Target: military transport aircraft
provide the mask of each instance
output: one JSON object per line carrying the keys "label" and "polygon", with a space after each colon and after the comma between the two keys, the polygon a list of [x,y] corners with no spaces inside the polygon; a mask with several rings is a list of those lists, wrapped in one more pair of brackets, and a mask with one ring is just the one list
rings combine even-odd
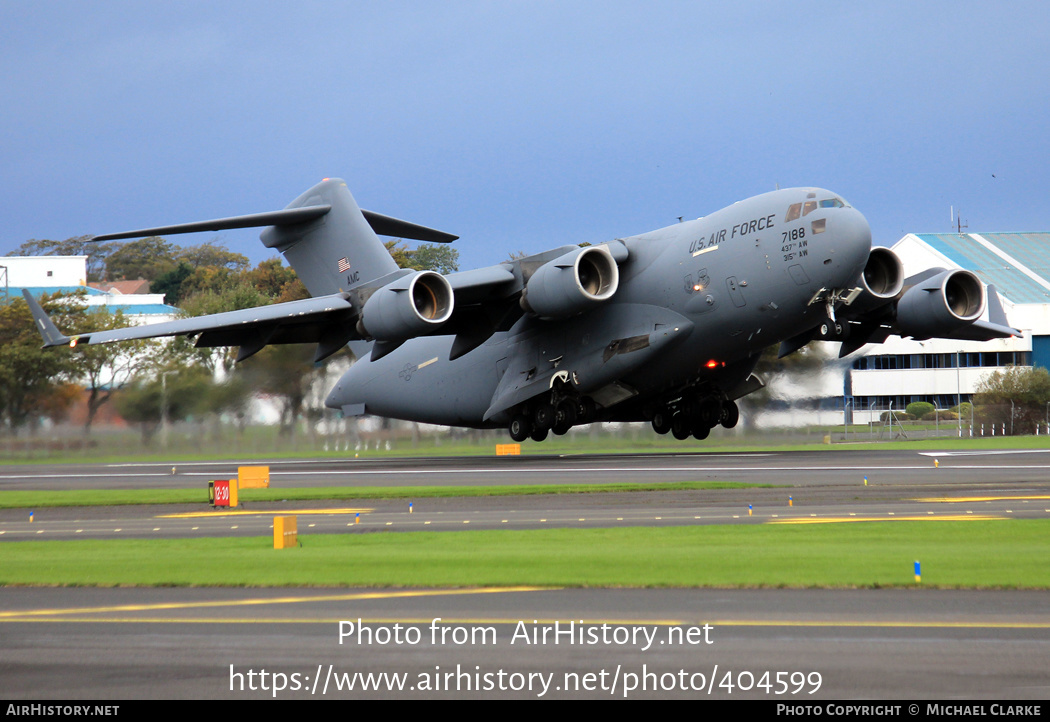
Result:
{"label": "military transport aircraft", "polygon": [[656,432],[703,439],[716,424],[732,428],[740,417],[736,400],[764,385],[752,372],[763,349],[778,342],[783,356],[816,339],[841,341],[841,356],[892,335],[983,340],[1021,334],[1009,326],[997,296],[968,271],[933,269],[905,280],[900,260],[887,248],[873,248],[867,220],[838,194],[818,188],[783,189],[753,197],[699,219],[589,247],[566,246],[481,269],[449,274],[399,269],[376,234],[447,243],[457,236],[360,209],[341,179],[325,179],[280,211],[98,236],[95,241],[262,226],[261,242],[285,255],[313,297],[275,305],[71,337],[60,333],[33,298],[25,293],[47,346],[93,344],[160,336],[195,335],[198,347],[238,346],[241,361],[269,344],[314,343],[318,362],[348,345],[358,359],[329,393],[325,404],[348,415],[370,414],[429,423],[482,428],[506,427],[514,440],[540,440],[592,421],[649,421]]}

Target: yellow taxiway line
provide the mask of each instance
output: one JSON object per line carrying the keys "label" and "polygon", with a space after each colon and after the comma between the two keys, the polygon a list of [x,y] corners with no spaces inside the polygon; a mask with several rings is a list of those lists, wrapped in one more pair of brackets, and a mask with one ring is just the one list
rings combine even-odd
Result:
{"label": "yellow taxiway line", "polygon": [[983,520],[1005,520],[1009,517],[986,515],[968,515],[920,516],[849,517],[841,517],[778,519],[765,522],[767,524],[819,524],[861,522],[924,521],[960,521]]}
{"label": "yellow taxiway line", "polygon": [[63,616],[73,614],[97,614],[123,612],[215,608],[316,602],[369,600],[437,596],[449,596],[537,591],[547,591],[549,587],[498,587],[471,589],[424,590],[386,592],[364,592],[344,594],[305,596],[292,596],[235,600],[179,602],[56,609],[24,610],[0,612],[0,621],[6,621],[14,618]]}
{"label": "yellow taxiway line", "polygon": [[991,496],[969,497],[935,497],[914,499],[913,501],[920,502],[941,503],[966,502],[971,503],[997,501],[1017,501],[1040,500],[1050,500],[1050,495],[1033,495],[1031,496]]}

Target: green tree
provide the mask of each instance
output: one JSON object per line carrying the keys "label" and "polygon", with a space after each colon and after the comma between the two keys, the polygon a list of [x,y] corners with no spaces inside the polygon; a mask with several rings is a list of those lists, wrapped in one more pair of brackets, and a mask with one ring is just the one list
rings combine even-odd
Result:
{"label": "green tree", "polygon": [[[245,279],[218,290],[208,289],[189,296],[181,304],[182,317],[188,318],[268,305],[272,301],[259,291]],[[173,338],[160,352],[161,359],[160,364],[179,367],[192,366],[201,366],[213,372],[217,369],[227,372],[232,368],[236,355],[236,350],[227,348],[196,348],[193,339],[182,336]]]}
{"label": "green tree", "polygon": [[410,252],[411,263],[410,267],[420,270],[432,270],[442,274],[452,273],[458,271],[459,259],[459,251],[448,244],[423,244],[419,245],[415,250]]}
{"label": "green tree", "polygon": [[1050,401],[1050,372],[1041,367],[1023,367],[1017,366],[990,373],[977,384],[974,399],[977,415],[981,421],[1005,425],[1007,434],[1034,434],[1035,424],[1045,421],[1047,405]]}
{"label": "green tree", "polygon": [[280,421],[280,432],[282,436],[293,436],[296,423],[303,413],[306,399],[318,377],[318,371],[322,366],[313,362],[314,348],[307,344],[286,344],[269,346],[238,365],[234,373],[234,378],[243,379],[247,385],[259,393],[280,399],[281,410]]}
{"label": "green tree", "polygon": [[905,412],[917,419],[921,419],[928,414],[932,414],[935,410],[934,404],[927,402],[912,402],[906,406]]}
{"label": "green tree", "polygon": [[247,272],[246,276],[250,282],[259,292],[272,299],[280,299],[291,286],[295,284],[302,285],[293,269],[283,264],[280,258],[274,257],[260,262],[255,268]]}
{"label": "green tree", "polygon": [[170,422],[180,421],[205,411],[210,383],[210,377],[206,369],[200,367],[170,368],[166,370],[156,369],[152,374],[137,377],[135,381],[122,389],[115,399],[116,408],[124,419],[139,426],[145,445],[150,446],[165,417]]}
{"label": "green tree", "polygon": [[143,278],[151,281],[175,269],[178,264],[176,259],[177,249],[173,244],[160,237],[149,237],[122,244],[107,257],[106,262],[107,279],[111,281],[124,279],[131,280]]}
{"label": "green tree", "polygon": [[[147,357],[145,353],[147,346],[163,342],[136,340],[117,343],[91,345],[81,344],[71,351],[75,356],[77,374],[87,392],[87,411],[84,428],[85,434],[89,433],[94,420],[100,408],[112,398],[113,394],[130,380],[138,368],[146,362]],[[86,312],[81,320],[66,333],[83,335],[93,332],[123,328],[129,325],[122,311],[111,313],[104,307],[94,307]],[[64,353],[67,349],[52,349],[52,353]]]}
{"label": "green tree", "polygon": [[194,268],[185,261],[180,261],[177,267],[159,276],[151,282],[150,287],[151,292],[164,294],[165,303],[178,306],[183,299],[184,294],[182,284],[194,273]]}
{"label": "green tree", "polygon": [[[74,399],[67,384],[78,375],[77,358],[59,349],[42,349],[42,340],[25,300],[20,296],[0,305],[0,421],[6,429],[17,428],[32,420],[47,416],[54,418],[61,415]],[[76,303],[70,303],[57,294],[41,297],[41,304],[61,327],[71,327],[83,314],[83,307]]]}
{"label": "green tree", "polygon": [[229,271],[238,273],[246,271],[250,268],[250,262],[247,256],[231,251],[222,244],[213,242],[183,248],[176,253],[175,259],[180,262],[187,262],[193,267],[201,267],[210,266],[224,268]]}
{"label": "green tree", "polygon": [[393,259],[400,268],[407,268],[417,270],[433,270],[443,274],[452,273],[458,271],[459,254],[457,250],[446,244],[420,244],[416,249],[409,249],[403,241],[391,240],[384,244]]}

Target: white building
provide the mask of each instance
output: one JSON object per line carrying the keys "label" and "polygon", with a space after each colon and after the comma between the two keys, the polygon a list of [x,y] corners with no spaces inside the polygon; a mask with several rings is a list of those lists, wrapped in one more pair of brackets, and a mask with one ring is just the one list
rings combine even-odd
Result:
{"label": "white building", "polygon": [[922,341],[892,337],[882,344],[865,346],[848,371],[844,387],[846,404],[854,411],[853,422],[867,423],[871,416],[888,409],[903,410],[909,403],[926,400],[942,410],[971,399],[979,382],[990,373],[1011,366],[1050,366],[1050,233],[949,233],[945,234],[909,234],[892,247],[903,263],[906,277],[931,267],[969,270],[998,292],[1010,325],[1025,332],[1021,337],[980,342],[937,339]]}
{"label": "white building", "polygon": [[85,295],[84,303],[89,307],[105,306],[110,312],[122,311],[131,324],[154,323],[173,319],[180,311],[175,307],[165,304],[163,294],[125,294],[115,289],[105,291],[87,286],[87,256],[28,256],[24,257],[0,257],[0,284],[9,296],[20,296],[23,288],[28,289],[35,297],[60,292],[72,294],[81,290]]}

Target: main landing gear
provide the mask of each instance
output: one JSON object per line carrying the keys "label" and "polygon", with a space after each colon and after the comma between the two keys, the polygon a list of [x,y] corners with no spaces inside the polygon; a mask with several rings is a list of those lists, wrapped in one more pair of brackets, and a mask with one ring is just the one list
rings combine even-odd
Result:
{"label": "main landing gear", "polygon": [[734,428],[739,420],[739,408],[733,400],[721,400],[717,396],[709,395],[698,397],[694,400],[682,400],[674,405],[661,406],[654,412],[651,423],[654,431],[659,434],[671,433],[677,440],[684,440],[691,436],[698,440],[707,439],[711,429],[720,424],[726,428]]}
{"label": "main landing gear", "polygon": [[530,438],[538,442],[545,440],[551,431],[556,435],[565,435],[574,425],[592,423],[596,417],[596,404],[590,397],[579,397],[553,392],[542,396],[519,408],[510,423],[508,429],[511,437],[516,443]]}

